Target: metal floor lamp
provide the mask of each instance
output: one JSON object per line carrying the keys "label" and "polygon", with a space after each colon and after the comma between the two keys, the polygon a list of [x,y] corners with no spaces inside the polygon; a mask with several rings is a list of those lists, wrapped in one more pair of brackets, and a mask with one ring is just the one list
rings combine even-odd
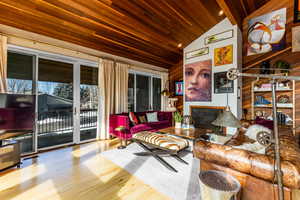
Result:
{"label": "metal floor lamp", "polygon": [[227,78],[230,80],[234,80],[238,78],[239,77],[251,77],[258,78],[256,77],[262,78],[266,78],[271,79],[272,91],[272,98],[273,118],[274,128],[273,133],[274,131],[275,147],[275,156],[276,174],[278,185],[278,194],[279,200],[284,200],[283,186],[282,177],[281,165],[280,154],[279,133],[278,133],[277,112],[276,91],[276,84],[277,80],[281,79],[290,80],[300,80],[300,76],[289,76],[275,75],[267,74],[269,75],[263,74],[242,73],[237,70],[239,69],[234,68],[227,70]]}

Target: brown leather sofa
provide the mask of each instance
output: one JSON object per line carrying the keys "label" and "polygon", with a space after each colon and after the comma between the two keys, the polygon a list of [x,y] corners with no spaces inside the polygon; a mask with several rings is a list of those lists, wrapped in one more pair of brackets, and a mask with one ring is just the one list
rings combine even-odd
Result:
{"label": "brown leather sofa", "polygon": [[[246,200],[256,200],[260,199],[273,200],[279,199],[277,197],[276,183],[274,171],[274,150],[273,145],[266,149],[266,155],[259,154],[244,150],[235,148],[234,146],[215,144],[205,141],[199,141],[195,144],[194,151],[194,155],[200,159],[201,159],[200,166],[201,170],[207,170],[211,169],[220,170],[235,176],[240,182],[242,186],[241,199]],[[283,179],[285,200],[293,200],[300,199],[300,151],[298,143],[295,137],[293,136],[291,131],[282,130],[280,136],[281,158],[281,166],[283,174]],[[237,144],[237,141],[231,141],[227,144]],[[236,137],[235,140],[242,137]]]}

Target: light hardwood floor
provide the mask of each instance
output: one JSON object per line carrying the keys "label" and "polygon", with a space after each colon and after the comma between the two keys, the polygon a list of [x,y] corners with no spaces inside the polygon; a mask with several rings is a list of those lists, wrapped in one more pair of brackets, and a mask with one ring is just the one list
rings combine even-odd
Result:
{"label": "light hardwood floor", "polygon": [[108,160],[101,156],[100,152],[110,149],[116,148],[116,142],[99,141],[78,146],[70,147],[65,148],[39,154],[39,158],[33,159],[25,160],[22,165],[21,169],[13,169],[0,174],[0,200],[16,199],[20,200],[61,199],[65,200],[69,199],[76,200],[121,200],[125,199],[132,200],[150,200],[170,199],[160,193],[129,173]]}

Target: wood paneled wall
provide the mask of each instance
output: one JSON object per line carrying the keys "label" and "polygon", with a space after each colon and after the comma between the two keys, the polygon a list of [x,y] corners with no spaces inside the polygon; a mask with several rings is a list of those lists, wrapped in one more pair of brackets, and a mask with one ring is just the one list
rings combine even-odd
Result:
{"label": "wood paneled wall", "polygon": [[[169,70],[170,90],[173,93],[171,94],[175,94],[175,82],[178,81],[183,80],[183,61],[181,60],[180,62],[170,68]],[[176,96],[178,99],[176,106],[179,111],[183,111],[183,96]]]}
{"label": "wood paneled wall", "polygon": [[[243,54],[243,66],[244,72],[259,73],[259,71],[252,68],[259,68],[262,61],[266,60],[270,60],[271,67],[277,60],[282,60],[286,61],[291,65],[292,69],[299,70],[290,74],[293,75],[300,75],[300,52],[295,53],[291,52],[292,33],[291,31],[292,27],[300,24],[293,24],[293,10],[294,8],[292,0],[271,0],[266,4],[259,9],[254,12],[243,20],[243,39],[244,43]],[[287,8],[287,14],[286,37],[286,48],[280,52],[272,52],[250,56],[246,56],[246,47],[248,24],[248,20],[254,17],[260,16],[268,13],[272,11],[280,9],[281,8]],[[251,82],[255,79],[249,78],[243,78],[242,92],[243,102],[243,108],[248,110],[248,119],[251,115]],[[300,112],[297,112],[300,108],[300,84],[299,80],[296,84],[296,127],[300,124]]]}

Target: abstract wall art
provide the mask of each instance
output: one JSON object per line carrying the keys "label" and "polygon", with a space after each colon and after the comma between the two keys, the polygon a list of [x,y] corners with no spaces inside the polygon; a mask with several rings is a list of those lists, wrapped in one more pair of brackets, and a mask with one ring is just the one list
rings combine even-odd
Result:
{"label": "abstract wall art", "polygon": [[214,73],[214,93],[218,94],[223,93],[233,93],[234,91],[234,84],[233,80],[229,80],[227,77],[227,72],[217,72],[219,73]]}
{"label": "abstract wall art", "polygon": [[211,44],[214,43],[228,39],[233,37],[233,30],[228,30],[226,31],[212,35],[205,38],[204,41],[205,45]]}
{"label": "abstract wall art", "polygon": [[203,47],[205,48],[198,49],[193,51],[187,52],[185,57],[187,58],[185,59],[188,59],[204,55],[207,55],[209,52],[209,48],[207,47]]}
{"label": "abstract wall art", "polygon": [[292,52],[299,52],[300,50],[300,26],[295,26],[297,27],[293,27],[292,30]]}
{"label": "abstract wall art", "polygon": [[272,12],[255,18],[250,19],[248,23],[247,41],[247,56],[274,51],[281,50],[285,48],[286,16],[286,8],[283,8]]}
{"label": "abstract wall art", "polygon": [[233,60],[233,45],[223,46],[225,47],[215,48],[214,51],[214,64],[215,66],[219,66],[228,64],[232,64]]}

